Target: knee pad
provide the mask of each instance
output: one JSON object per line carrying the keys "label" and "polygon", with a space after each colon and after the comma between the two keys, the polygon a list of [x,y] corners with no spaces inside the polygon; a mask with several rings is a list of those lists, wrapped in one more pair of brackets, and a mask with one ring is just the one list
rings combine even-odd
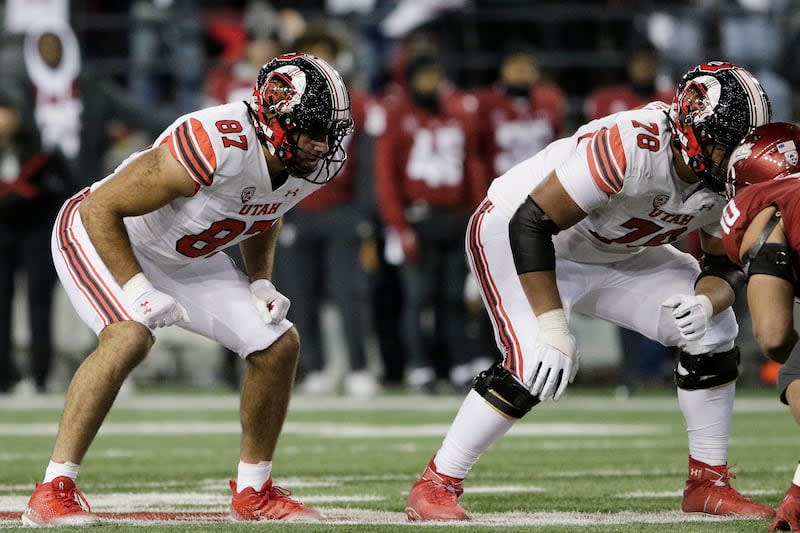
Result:
{"label": "knee pad", "polygon": [[796,345],[787,360],[781,367],[779,371],[777,383],[778,390],[781,402],[788,405],[786,397],[786,389],[792,381],[800,379],[800,348]]}
{"label": "knee pad", "polygon": [[531,395],[530,391],[513,376],[500,362],[479,374],[473,381],[473,389],[491,405],[504,414],[512,418],[519,419],[529,412],[532,408],[540,402],[539,397]]}
{"label": "knee pad", "polygon": [[681,350],[679,359],[679,363],[689,374],[683,375],[678,372],[678,365],[676,364],[674,372],[677,387],[686,390],[708,389],[729,383],[738,378],[738,366],[740,358],[739,347],[734,347],[733,349],[723,352],[694,355]]}

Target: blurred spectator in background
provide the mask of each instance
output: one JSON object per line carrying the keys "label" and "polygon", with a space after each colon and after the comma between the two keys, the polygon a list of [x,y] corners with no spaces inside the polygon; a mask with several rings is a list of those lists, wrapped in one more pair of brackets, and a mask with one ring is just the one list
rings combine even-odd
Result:
{"label": "blurred spectator in background", "polygon": [[491,176],[499,176],[521,161],[535,154],[561,134],[566,112],[567,102],[565,93],[555,84],[544,81],[533,56],[523,52],[512,52],[505,56],[502,61],[497,82],[491,86],[476,92],[479,103],[480,131],[480,156],[486,165]]}
{"label": "blurred spectator in background", "polygon": [[675,88],[671,81],[660,74],[660,54],[649,42],[639,46],[634,46],[627,63],[627,80],[617,85],[599,87],[591,92],[585,100],[584,111],[587,120],[593,120],[618,112],[637,108],[653,101],[671,102],[674,95]]}
{"label": "blurred spectator in background", "polygon": [[283,49],[277,29],[277,13],[258,2],[251,2],[242,17],[241,25],[247,37],[241,55],[234,58],[221,57],[220,65],[210,70],[206,82],[205,100],[207,105],[216,105],[236,101],[249,101],[252,96],[252,81],[257,75],[260,68],[265,62],[279,54]]}
{"label": "blurred spectator in background", "polygon": [[24,36],[24,72],[16,73],[21,79],[17,83],[23,88],[28,107],[32,110],[42,138],[42,144],[46,151],[59,150],[67,160],[71,173],[80,185],[88,184],[101,174],[102,158],[111,143],[107,126],[112,119],[116,119],[153,137],[172,121],[174,113],[169,110],[140,105],[129,98],[120,86],[96,76],[82,61],[79,43],[72,29],[65,25],[33,29]]}
{"label": "blurred spectator in background", "polygon": [[404,327],[411,368],[409,385],[427,390],[436,390],[438,383],[461,382],[457,375],[472,377],[468,359],[469,347],[464,335],[466,309],[463,292],[467,269],[462,246],[470,211],[485,193],[488,184],[486,171],[478,157],[477,114],[477,99],[454,90],[446,80],[441,66],[433,55],[413,56],[408,63],[409,94],[407,99],[390,107],[387,114],[387,129],[376,141],[375,167],[377,192],[381,216],[386,226],[386,257],[389,262],[400,265],[405,293]]}
{"label": "blurred spectator in background", "polygon": [[50,239],[53,223],[61,204],[74,187],[68,181],[59,152],[50,155],[42,150],[40,139],[33,121],[26,111],[22,96],[14,87],[0,87],[0,317],[0,393],[8,393],[23,376],[14,362],[11,338],[15,276],[24,272],[26,279],[28,323],[30,334],[30,368],[24,373],[31,377],[22,382],[26,388],[41,393],[47,390],[54,349],[52,341],[52,305],[56,274],[50,256]]}
{"label": "blurred spectator in background", "polygon": [[[347,372],[343,380],[346,394],[368,398],[379,391],[378,378],[368,369],[365,345],[367,318],[367,280],[361,261],[362,240],[371,235],[370,207],[374,202],[372,188],[365,185],[373,177],[358,164],[364,131],[367,97],[363,92],[353,89],[350,93],[355,133],[346,139],[344,145],[349,158],[340,175],[327,186],[325,195],[308,196],[295,209],[285,215],[283,228],[279,239],[280,259],[275,266],[277,282],[293,303],[289,316],[303,334],[299,368],[300,375],[306,374],[298,388],[302,393],[329,394],[339,389],[339,377],[332,371],[331,358],[324,341],[321,313],[325,302],[332,301],[340,312],[346,355]],[[307,30],[289,47],[294,51],[312,54],[337,66],[337,59],[344,53],[343,42],[323,23],[308,25]]]}
{"label": "blurred spectator in background", "polygon": [[[131,11],[132,23],[130,30],[130,56],[131,68],[128,75],[129,94],[141,105],[148,107],[158,106],[167,101],[173,101],[178,113],[186,113],[195,109],[200,101],[205,64],[202,20],[196,2],[189,0],[134,0]],[[162,96],[163,78],[171,77],[173,97]]]}

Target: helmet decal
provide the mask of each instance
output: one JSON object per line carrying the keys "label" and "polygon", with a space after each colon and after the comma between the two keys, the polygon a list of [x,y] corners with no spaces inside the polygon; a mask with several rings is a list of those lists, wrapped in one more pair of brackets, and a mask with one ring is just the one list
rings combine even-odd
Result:
{"label": "helmet decal", "polygon": [[300,102],[306,87],[306,77],[304,72],[299,68],[295,66],[283,66],[271,72],[261,89],[263,102],[268,105],[273,113],[289,112]]}

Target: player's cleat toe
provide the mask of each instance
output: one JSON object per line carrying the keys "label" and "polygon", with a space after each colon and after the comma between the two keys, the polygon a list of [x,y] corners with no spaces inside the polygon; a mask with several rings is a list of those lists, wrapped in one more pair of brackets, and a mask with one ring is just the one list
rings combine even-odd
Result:
{"label": "player's cleat toe", "polygon": [[730,479],[736,477],[728,469],[727,465],[712,466],[694,459],[690,457],[689,470],[689,478],[686,482],[681,508],[685,513],[697,512],[720,516],[734,516],[758,518],[771,518],[775,516],[774,508],[749,499],[730,486]]}
{"label": "player's cleat toe", "polygon": [[233,494],[230,510],[232,519],[240,521],[264,521],[269,520],[292,521],[319,521],[325,518],[321,513],[290,497],[291,491],[273,485],[271,477],[258,492],[251,487],[247,487],[238,493],[235,479],[231,480],[230,484]]}
{"label": "player's cleat toe", "polygon": [[33,493],[30,498],[26,509],[21,517],[23,525],[30,527],[70,526],[78,526],[95,525],[100,523],[99,518],[91,513],[88,503],[72,479],[63,476],[46,483],[37,483]]}
{"label": "player's cleat toe", "polygon": [[422,475],[413,485],[409,493],[407,501],[406,514],[409,521],[461,521],[470,519],[468,514],[459,503],[459,497],[463,492],[463,481],[437,473],[432,459]]}

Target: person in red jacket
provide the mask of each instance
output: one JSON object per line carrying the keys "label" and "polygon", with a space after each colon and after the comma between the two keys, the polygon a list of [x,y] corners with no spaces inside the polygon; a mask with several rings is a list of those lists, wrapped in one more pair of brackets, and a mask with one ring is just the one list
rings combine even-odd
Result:
{"label": "person in red jacket", "polygon": [[[731,156],[727,177],[727,195],[730,199],[722,213],[723,242],[729,259],[743,266],[748,276],[747,299],[752,318],[753,332],[764,354],[782,365],[778,375],[777,385],[781,401],[788,405],[796,421],[800,424],[800,348],[794,324],[794,300],[800,293],[800,281],[797,274],[798,254],[800,250],[800,158],[800,125],[777,122],[759,127],[743,139]],[[800,465],[769,529],[800,531]]]}
{"label": "person in red jacket", "polygon": [[[476,112],[478,100],[453,88],[446,80],[441,66],[433,55],[418,55],[408,63],[409,96],[387,111],[387,129],[376,141],[375,168],[378,203],[387,236],[385,254],[390,263],[401,264],[405,295],[404,325],[409,346],[409,362],[413,369],[409,377],[410,384],[426,388],[436,384],[436,380],[449,380],[451,369],[466,363],[468,349],[464,342],[465,307],[463,289],[467,271],[462,246],[470,211],[479,203],[488,185],[487,174],[479,158]],[[422,325],[422,316],[426,308],[433,309],[435,320],[433,331],[428,333]]]}
{"label": "person in red jacket", "polygon": [[503,57],[497,82],[475,93],[479,102],[480,153],[492,176],[502,175],[514,165],[534,155],[560,135],[567,109],[566,95],[557,85],[543,80],[534,58],[529,54],[522,52],[513,52]]}

